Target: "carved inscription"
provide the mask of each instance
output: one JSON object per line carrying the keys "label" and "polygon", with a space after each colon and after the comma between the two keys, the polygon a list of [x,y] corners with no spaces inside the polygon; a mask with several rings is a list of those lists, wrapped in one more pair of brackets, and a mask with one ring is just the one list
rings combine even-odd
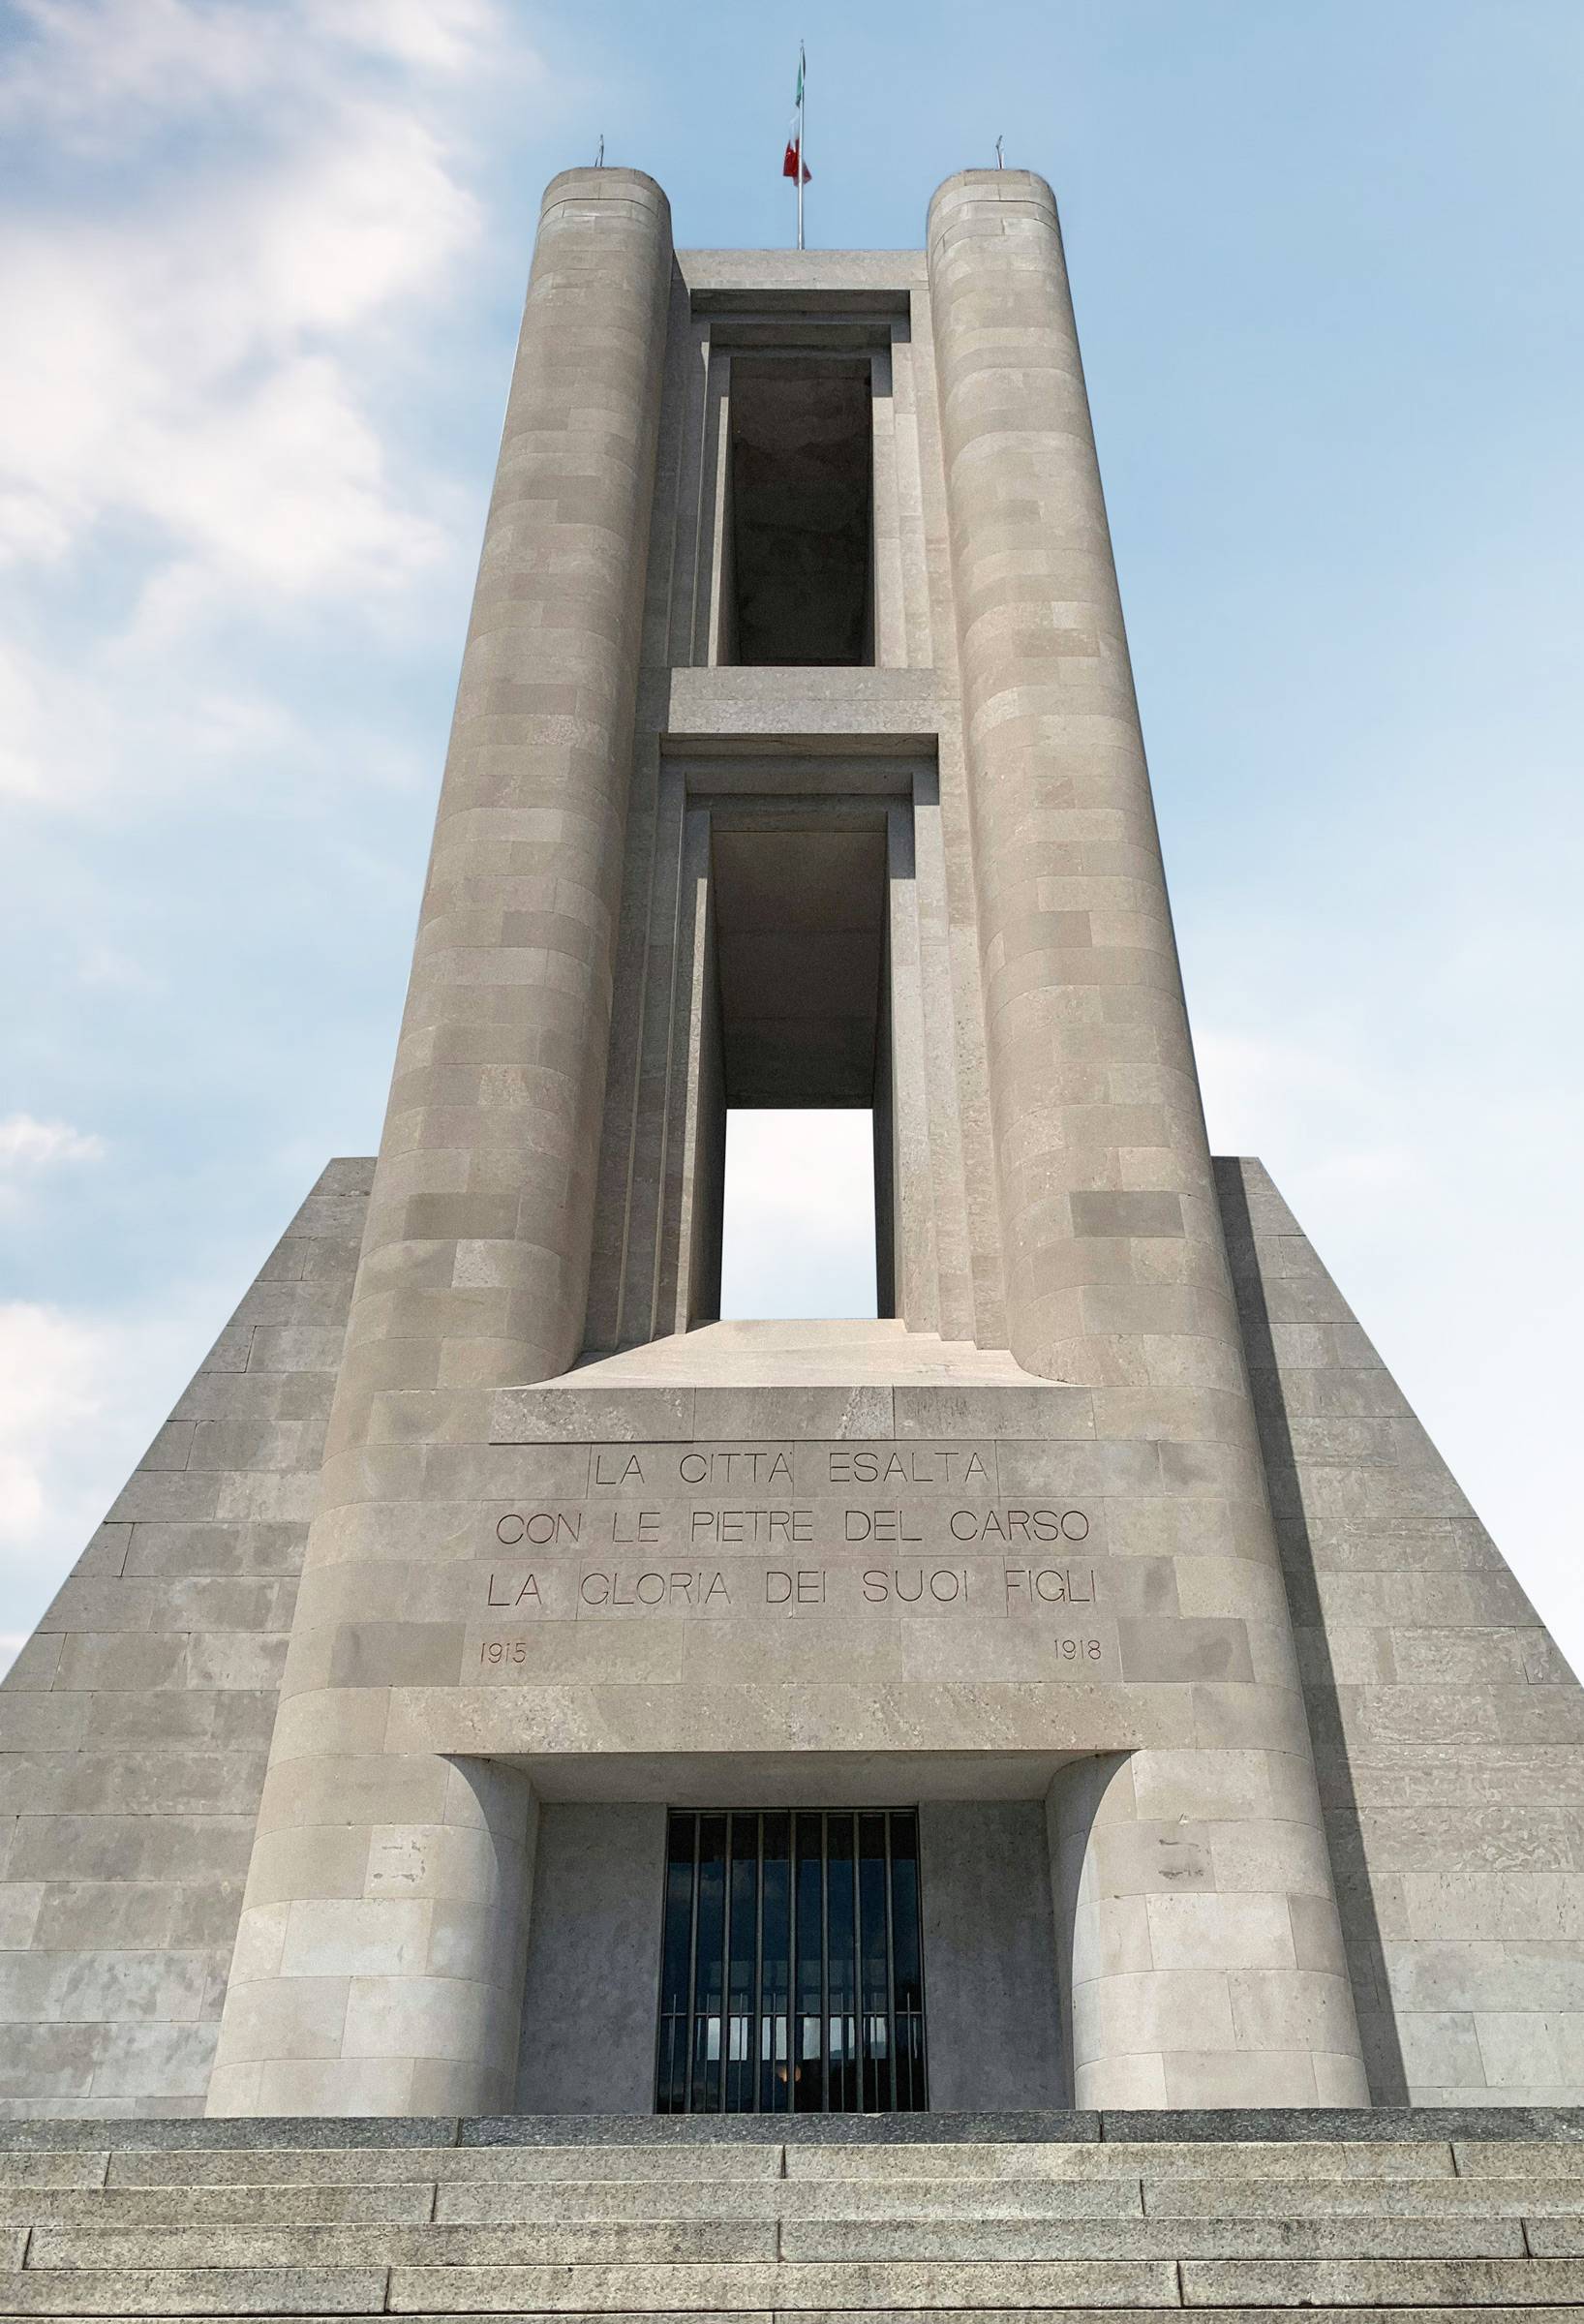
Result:
{"label": "carved inscription", "polygon": [[1114,1657],[1114,1623],[1105,1616],[1102,1512],[1061,1492],[1062,1449],[1017,1445],[1009,1495],[997,1444],[807,1443],[522,1448],[523,1490],[517,1506],[494,1514],[476,1636],[477,1667],[505,1674],[533,1667],[533,1626],[557,1622],[776,1623],[838,1619],[842,1623],[1019,1624],[1032,1653],[1074,1675],[1104,1675]]}

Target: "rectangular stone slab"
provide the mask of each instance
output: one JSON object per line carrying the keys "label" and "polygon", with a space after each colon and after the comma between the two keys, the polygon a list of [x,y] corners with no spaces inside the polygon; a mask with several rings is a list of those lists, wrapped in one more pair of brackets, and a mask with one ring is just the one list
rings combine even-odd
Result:
{"label": "rectangular stone slab", "polygon": [[658,2221],[556,2222],[516,2226],[432,2225],[417,2227],[299,2224],[265,2227],[228,2225],[89,2229],[46,2227],[35,2229],[29,2248],[29,2268],[61,2270],[231,2267],[242,2268],[427,2266],[441,2267],[644,2265],[687,2267],[776,2260],[777,2237],[775,2222]]}
{"label": "rectangular stone slab", "polygon": [[99,2187],[89,2190],[0,2191],[0,2222],[91,2229],[228,2225],[341,2223],[422,2224],[430,2219],[434,2198],[433,2184],[421,2182],[385,2186],[297,2184],[282,2186],[234,2186]]}
{"label": "rectangular stone slab", "polygon": [[785,2221],[781,2229],[781,2255],[786,2262],[851,2261],[916,2262],[1208,2259],[1212,2258],[1525,2257],[1524,2230],[1517,2218],[1297,2217],[1150,2220],[1142,2223],[1098,2221]]}
{"label": "rectangular stone slab", "polygon": [[1568,2259],[1359,2259],[1182,2261],[1183,2302],[1189,2307],[1325,2304],[1414,2308],[1440,2303],[1480,2309],[1499,2303],[1575,2306],[1584,2299],[1584,2262]]}
{"label": "rectangular stone slab", "polygon": [[[457,2184],[526,2185],[594,2181],[664,2183],[679,2170],[678,2156],[663,2148],[550,2148],[511,2147],[342,2151],[307,2157],[293,2150],[236,2151],[220,2157],[200,2153],[130,2153],[109,2157],[110,2186],[198,2185],[217,2183],[291,2185],[305,2180],[349,2185],[407,2183],[415,2180]],[[685,2167],[690,2179],[769,2182],[781,2176],[781,2149],[776,2145],[706,2148],[687,2156]]]}
{"label": "rectangular stone slab", "polygon": [[779,2312],[817,2308],[856,2310],[888,2305],[938,2308],[1040,2308],[1176,2306],[1175,2272],[1170,2263],[1067,2263],[996,2265],[807,2266],[675,2269],[395,2268],[388,2300],[392,2313],[543,2310],[547,2312],[669,2309],[695,2313],[726,2307],[766,2307]]}
{"label": "rectangular stone slab", "polygon": [[6,2286],[7,2307],[17,2315],[173,2317],[182,2315],[311,2316],[334,2314],[379,2314],[387,2293],[385,2271],[275,2269],[255,2271],[215,2268],[196,2270],[27,2272]]}
{"label": "rectangular stone slab", "polygon": [[755,2182],[584,2182],[553,2186],[543,2185],[439,2186],[435,2215],[438,2220],[475,2223],[564,2218],[669,2217],[900,2220],[905,2219],[998,2219],[1139,2218],[1142,2211],[1138,2180],[1126,2176],[1106,2180],[960,2180],[855,2181],[849,2185],[789,2180]]}

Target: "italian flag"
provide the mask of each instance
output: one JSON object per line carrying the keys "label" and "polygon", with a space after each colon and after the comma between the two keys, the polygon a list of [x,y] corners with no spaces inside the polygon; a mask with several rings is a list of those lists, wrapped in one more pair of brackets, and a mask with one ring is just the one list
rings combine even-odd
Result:
{"label": "italian flag", "polygon": [[803,124],[805,101],[805,54],[800,47],[800,58],[797,76],[794,111],[783,161],[783,176],[800,185],[809,183],[811,175],[803,155]]}

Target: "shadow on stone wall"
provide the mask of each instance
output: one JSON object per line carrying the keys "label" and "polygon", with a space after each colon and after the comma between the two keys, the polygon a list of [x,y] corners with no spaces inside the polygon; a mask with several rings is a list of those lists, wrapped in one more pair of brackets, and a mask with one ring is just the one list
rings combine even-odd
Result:
{"label": "shadow on stone wall", "polygon": [[[1360,1850],[1350,1863],[1339,1860],[1337,1816],[1352,1834],[1359,1828],[1359,1802],[1318,1587],[1317,1563],[1299,1484],[1298,1470],[1245,1183],[1237,1157],[1216,1157],[1213,1165],[1282,1565],[1295,1631],[1305,1633],[1304,1697],[1321,1786],[1323,1810],[1373,2101],[1378,2107],[1409,2104],[1408,2079],[1391,2003],[1379,1913],[1367,1860]],[[1360,1952],[1365,1957],[1375,1992],[1359,1992]]]}

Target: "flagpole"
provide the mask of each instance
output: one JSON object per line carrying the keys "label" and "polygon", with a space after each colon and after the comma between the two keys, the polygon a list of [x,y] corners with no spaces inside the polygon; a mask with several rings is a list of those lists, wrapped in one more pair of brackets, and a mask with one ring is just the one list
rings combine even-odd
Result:
{"label": "flagpole", "polygon": [[806,140],[806,58],[804,46],[800,41],[798,166],[796,175],[797,206],[797,248],[801,253],[805,247],[804,215],[804,195]]}

